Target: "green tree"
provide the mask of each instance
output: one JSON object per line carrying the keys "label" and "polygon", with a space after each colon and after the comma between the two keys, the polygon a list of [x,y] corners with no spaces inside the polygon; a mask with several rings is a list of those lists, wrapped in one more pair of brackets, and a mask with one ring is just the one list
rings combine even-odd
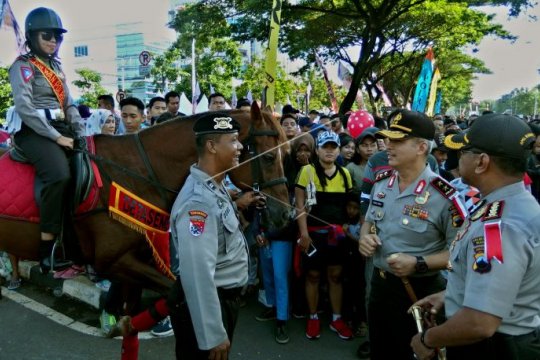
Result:
{"label": "green tree", "polygon": [[0,67],[0,119],[5,119],[6,113],[9,107],[13,105],[12,89],[9,81],[8,72],[8,68],[4,67]]}
{"label": "green tree", "polygon": [[[249,91],[251,91],[254,99],[262,99],[262,92],[265,84],[264,59],[256,58],[253,63],[248,65],[240,75],[240,77],[243,81],[241,85],[235,90],[239,97],[243,97]],[[294,78],[288,75],[280,64],[278,64],[276,82],[276,101],[282,104],[286,104],[288,98],[294,103],[298,94],[304,94],[305,90]]]}
{"label": "green tree", "polygon": [[92,108],[98,108],[98,103],[97,99],[100,95],[108,93],[106,89],[101,86],[102,76],[97,72],[88,68],[82,68],[74,70],[79,77],[79,79],[72,82],[76,87],[80,89],[83,94],[80,99],[80,103],[84,104]]}
{"label": "green tree", "polygon": [[[354,102],[358,90],[363,84],[370,91],[374,90],[381,77],[375,70],[386,57],[399,56],[407,52],[424,53],[427,46],[433,44],[435,49],[460,49],[465,46],[478,44],[485,35],[510,37],[501,26],[492,22],[492,17],[468,6],[488,5],[509,5],[514,15],[524,7],[532,5],[531,0],[508,0],[451,2],[444,0],[344,0],[337,1],[319,0],[299,0],[294,2],[282,1],[282,22],[280,34],[280,49],[294,59],[304,59],[308,64],[313,63],[315,51],[325,61],[335,62],[340,59],[353,66],[352,84],[340,108],[340,113],[350,109]],[[231,35],[238,41],[258,40],[266,41],[268,37],[268,21],[272,0],[203,0],[179,14],[175,24],[196,23],[200,33],[210,36],[218,31],[215,26],[230,19]],[[361,50],[356,58],[351,58],[347,50],[354,46]]]}

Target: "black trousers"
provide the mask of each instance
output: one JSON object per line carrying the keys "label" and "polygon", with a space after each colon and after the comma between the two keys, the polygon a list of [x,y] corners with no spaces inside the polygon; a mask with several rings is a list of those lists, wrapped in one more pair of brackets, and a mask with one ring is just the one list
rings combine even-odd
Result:
{"label": "black trousers", "polygon": [[[413,352],[410,346],[411,338],[418,332],[413,317],[406,311],[413,304],[407,293],[401,279],[387,272],[383,275],[376,267],[373,272],[368,307],[369,338],[371,343],[371,360],[383,360],[394,359],[405,360],[409,359],[414,360]],[[418,299],[445,289],[445,282],[441,275],[434,275],[425,277],[410,277],[409,279]]]}
{"label": "black trousers", "polygon": [[[207,360],[209,355],[209,350],[200,350],[197,342],[194,329],[188,307],[183,292],[181,283],[177,280],[173,286],[169,295],[168,302],[172,327],[175,335],[176,343],[176,358],[179,360]],[[229,341],[232,343],[234,329],[236,325],[238,316],[239,309],[241,288],[228,290],[218,289],[223,324],[227,333]]]}
{"label": "black trousers", "polygon": [[464,346],[447,348],[447,360],[476,360],[480,359],[501,360],[540,360],[540,328],[530,333],[519,336],[512,336],[499,333],[496,333],[490,338],[474,344]]}
{"label": "black trousers", "polygon": [[60,233],[62,226],[63,207],[64,207],[67,190],[71,177],[67,152],[54,141],[39,135],[27,126],[23,124],[21,129],[15,136],[15,144],[22,149],[24,153],[36,170],[36,176],[43,182],[43,187],[40,193],[40,228],[41,232],[56,234]]}

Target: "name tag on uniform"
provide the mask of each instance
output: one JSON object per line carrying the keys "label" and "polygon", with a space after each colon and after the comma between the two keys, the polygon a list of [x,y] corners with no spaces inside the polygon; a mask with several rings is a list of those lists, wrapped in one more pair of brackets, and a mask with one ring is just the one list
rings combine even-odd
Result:
{"label": "name tag on uniform", "polygon": [[384,203],[380,201],[376,200],[372,200],[371,202],[374,206],[383,207],[384,205]]}

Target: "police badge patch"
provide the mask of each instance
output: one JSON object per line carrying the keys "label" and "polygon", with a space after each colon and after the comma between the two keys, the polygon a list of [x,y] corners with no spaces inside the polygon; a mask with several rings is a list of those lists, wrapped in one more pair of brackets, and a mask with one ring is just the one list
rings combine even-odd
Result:
{"label": "police badge patch", "polygon": [[27,83],[31,79],[34,74],[32,68],[27,66],[21,66],[20,68],[22,77],[24,82]]}
{"label": "police badge patch", "polygon": [[205,222],[206,219],[208,215],[204,212],[199,210],[193,210],[188,212],[190,217],[190,221],[189,228],[191,234],[196,237],[200,236],[204,232]]}

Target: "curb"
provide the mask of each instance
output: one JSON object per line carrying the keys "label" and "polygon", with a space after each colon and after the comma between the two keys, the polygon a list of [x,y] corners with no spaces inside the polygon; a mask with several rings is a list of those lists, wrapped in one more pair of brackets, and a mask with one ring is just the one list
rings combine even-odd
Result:
{"label": "curb", "polygon": [[94,283],[88,279],[85,275],[80,275],[72,279],[55,279],[52,272],[46,275],[42,274],[39,268],[38,262],[32,261],[19,261],[19,268],[21,276],[29,282],[35,285],[53,290],[53,294],[58,297],[66,295],[89,305],[99,310],[103,307],[106,292],[96,287]]}

